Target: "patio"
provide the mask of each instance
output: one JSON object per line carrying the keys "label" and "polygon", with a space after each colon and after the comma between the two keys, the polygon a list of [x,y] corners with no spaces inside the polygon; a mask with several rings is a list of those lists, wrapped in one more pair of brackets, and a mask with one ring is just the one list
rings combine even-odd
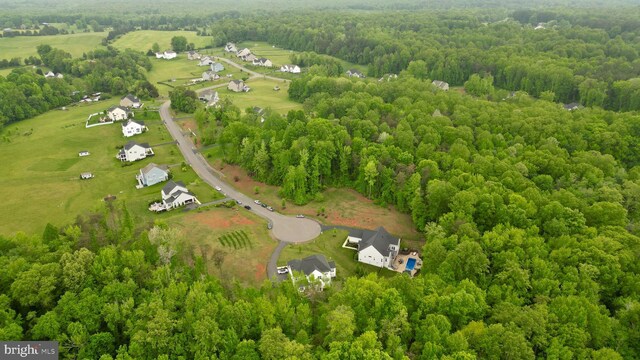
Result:
{"label": "patio", "polygon": [[[415,276],[415,275],[422,266],[422,261],[419,256],[418,252],[414,251],[411,252],[398,254],[394,260],[393,264],[393,268],[398,272],[403,273],[405,272],[409,273],[411,277]],[[415,264],[412,269],[407,269],[408,262],[409,264],[413,263]]]}

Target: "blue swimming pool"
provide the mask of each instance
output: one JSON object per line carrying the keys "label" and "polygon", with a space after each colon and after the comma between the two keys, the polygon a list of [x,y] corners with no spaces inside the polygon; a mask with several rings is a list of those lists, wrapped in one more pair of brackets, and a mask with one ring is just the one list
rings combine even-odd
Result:
{"label": "blue swimming pool", "polygon": [[412,271],[414,268],[416,263],[416,259],[414,258],[411,258],[407,259],[407,262],[405,267],[405,271]]}

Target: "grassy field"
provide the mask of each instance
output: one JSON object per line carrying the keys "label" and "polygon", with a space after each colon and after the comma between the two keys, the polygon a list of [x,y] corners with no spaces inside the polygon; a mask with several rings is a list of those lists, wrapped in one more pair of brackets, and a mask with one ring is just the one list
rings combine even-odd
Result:
{"label": "grassy field", "polygon": [[[167,96],[169,92],[173,90],[173,87],[186,85],[192,79],[201,77],[203,72],[209,70],[209,66],[198,66],[198,61],[194,60],[193,61],[187,60],[186,56],[183,55],[171,60],[151,58],[152,68],[147,74],[148,80],[158,88],[160,95]],[[232,74],[232,78],[239,79],[241,72],[236,68],[229,66],[224,68],[226,69],[220,72],[221,79],[214,81],[208,81],[188,87],[195,90],[200,88],[228,82],[227,74]]]}
{"label": "grassy field", "polygon": [[[198,213],[194,211],[179,218],[174,218],[167,221],[170,225],[180,228],[196,254],[205,257],[209,272],[224,280],[237,280],[246,285],[258,285],[267,278],[266,265],[277,244],[269,235],[265,220],[237,206],[231,209],[221,208],[208,210]],[[239,242],[241,237],[244,238],[242,246]]]}
{"label": "grassy field", "polygon": [[107,33],[103,32],[99,33],[90,32],[92,33],[81,33],[65,35],[39,36],[24,36],[9,38],[0,38],[0,58],[5,59],[16,57],[24,58],[32,55],[37,56],[36,49],[38,45],[47,44],[55,48],[61,49],[70,53],[75,57],[80,57],[85,52],[100,48],[103,48],[101,44],[102,39],[106,37]]}
{"label": "grassy field", "polygon": [[[297,103],[289,99],[287,94],[289,85],[284,82],[265,79],[247,80],[247,85],[252,89],[246,93],[237,93],[224,89],[219,90],[219,94],[221,98],[230,98],[236,106],[243,110],[247,108],[256,106],[264,108],[268,108],[281,114],[285,114],[290,110],[302,109],[302,104]],[[279,91],[273,91],[275,85],[280,87]]]}
{"label": "grassy field", "polygon": [[[0,211],[0,234],[24,231],[28,233],[41,232],[47,222],[60,226],[68,224],[79,214],[101,208],[105,195],[116,195],[118,200],[124,200],[133,215],[140,221],[148,219],[170,217],[177,212],[155,215],[147,210],[148,202],[160,199],[161,184],[137,190],[135,176],[139,170],[150,162],[170,165],[174,180],[183,180],[203,203],[219,197],[216,191],[200,181],[196,174],[188,167],[183,172],[180,165],[183,159],[177,147],[173,144],[153,147],[156,156],[125,166],[116,158],[117,146],[121,146],[129,140],[122,136],[119,124],[106,125],[86,129],[84,125],[87,115],[107,109],[118,100],[114,100],[72,107],[67,111],[54,110],[32,119],[19,122],[6,128],[0,136],[0,164],[0,175],[4,185],[0,191],[4,204]],[[172,141],[161,121],[148,120],[149,131],[129,139],[154,145]],[[96,176],[89,180],[79,180],[80,172],[91,172]],[[88,150],[92,155],[85,157],[77,157],[80,150]]]}
{"label": "grassy field", "polygon": [[171,49],[171,38],[177,36],[182,36],[186,37],[188,43],[194,43],[196,48],[201,48],[210,45],[212,40],[211,37],[196,36],[196,32],[186,31],[167,31],[145,30],[136,31],[130,32],[117,39],[113,44],[114,47],[119,48],[129,48],[146,52],[150,49],[155,42],[159,44],[161,51]]}
{"label": "grassy field", "polygon": [[285,247],[278,260],[278,266],[282,266],[286,265],[288,261],[295,259],[301,259],[310,255],[317,254],[323,254],[329,261],[333,260],[336,264],[336,276],[338,280],[352,276],[375,272],[383,276],[394,276],[396,273],[386,269],[381,269],[370,265],[357,262],[357,252],[353,250],[341,248],[349,232],[342,230],[329,230],[310,242],[301,244],[290,244]]}

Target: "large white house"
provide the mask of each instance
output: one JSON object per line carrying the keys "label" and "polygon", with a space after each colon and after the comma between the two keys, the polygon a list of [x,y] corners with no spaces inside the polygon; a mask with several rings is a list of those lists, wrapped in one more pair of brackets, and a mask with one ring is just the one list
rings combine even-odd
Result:
{"label": "large white house", "polygon": [[281,72],[298,73],[302,72],[301,71],[300,67],[296,65],[282,65],[280,69]]}
{"label": "large white house", "polygon": [[237,49],[236,45],[233,43],[230,42],[226,44],[224,49],[226,52],[237,53],[238,50]]}
{"label": "large white house", "polygon": [[251,54],[251,52],[248,48],[244,48],[244,49],[238,51],[237,53],[237,57],[245,57]]}
{"label": "large white house", "polygon": [[130,137],[139,134],[141,134],[149,129],[146,126],[143,121],[135,121],[130,119],[125,124],[123,121],[122,127],[122,131],[124,136],[126,137]]}
{"label": "large white house", "polygon": [[125,120],[133,116],[133,113],[127,108],[123,106],[115,106],[116,105],[113,106],[107,110],[107,115],[112,121],[116,121]]}
{"label": "large white house", "polygon": [[117,158],[122,161],[132,162],[146,158],[148,156],[154,155],[152,148],[146,143],[138,143],[134,141],[129,141],[118,153],[116,157]]}
{"label": "large white house", "polygon": [[264,58],[259,58],[252,61],[252,64],[256,66],[271,67],[273,66],[272,62],[268,59]]}
{"label": "large white house", "polygon": [[204,71],[201,76],[202,80],[207,81],[211,81],[219,79],[220,77],[218,74],[212,71]]}
{"label": "large white house", "polygon": [[206,56],[202,58],[201,58],[198,64],[198,66],[209,66],[214,63],[214,60],[209,57],[210,56]]}
{"label": "large white house", "polygon": [[288,262],[287,265],[292,282],[297,285],[299,290],[303,291],[310,286],[316,287],[316,289],[321,290],[326,286],[330,284],[332,278],[336,277],[336,267],[334,261],[327,261],[323,255],[315,254],[302,259],[295,259]]}
{"label": "large white house", "polygon": [[349,69],[346,73],[348,77],[365,78],[365,75],[361,72],[359,70],[353,69]]}
{"label": "large white house", "polygon": [[179,181],[178,182],[170,181],[162,188],[161,193],[163,203],[166,209],[167,210],[193,203],[200,204],[194,194],[189,191],[186,187],[183,182]]}
{"label": "large white house", "polygon": [[177,53],[173,51],[163,51],[165,52],[160,52],[155,54],[157,59],[164,59],[168,60],[173,59],[177,57]]}
{"label": "large white house", "polygon": [[208,107],[213,106],[217,104],[219,100],[219,96],[217,91],[211,90],[205,90],[201,92],[200,92],[198,96],[200,100],[206,103],[206,107]]}
{"label": "large white house", "polygon": [[358,257],[358,261],[364,263],[379,267],[392,269],[393,262],[400,249],[400,239],[389,234],[382,226],[374,230],[351,229],[347,238],[347,243],[357,245]]}

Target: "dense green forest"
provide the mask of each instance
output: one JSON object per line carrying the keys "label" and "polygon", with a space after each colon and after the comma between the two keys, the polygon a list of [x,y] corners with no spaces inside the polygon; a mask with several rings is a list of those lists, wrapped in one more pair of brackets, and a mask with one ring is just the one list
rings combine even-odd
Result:
{"label": "dense green forest", "polygon": [[[474,74],[492,74],[496,87],[508,90],[523,91],[537,97],[546,92],[554,100],[567,103],[578,100],[585,106],[597,106],[623,111],[640,109],[640,63],[638,56],[640,49],[640,12],[636,9],[615,10],[596,16],[586,10],[559,10],[555,12],[515,11],[509,14],[483,11],[414,12],[346,14],[342,12],[294,13],[273,17],[249,16],[238,19],[228,19],[214,23],[211,31],[217,44],[221,45],[228,41],[261,40],[287,48],[332,55],[351,62],[369,66],[367,75],[376,77],[408,70],[416,77],[441,80],[460,86]],[[544,29],[533,29],[538,22],[544,22]]]}
{"label": "dense green forest", "polygon": [[[640,239],[617,226],[585,227],[573,235],[540,234],[536,226],[521,229],[504,223],[480,234],[464,221],[452,228],[431,223],[426,229],[425,265],[422,274],[412,279],[407,276],[350,278],[323,292],[304,296],[287,281],[279,284],[266,283],[260,288],[245,288],[213,279],[203,273],[205,259],[195,257],[178,232],[160,223],[136,227],[125,207],[115,205],[99,213],[78,218],[75,224],[59,230],[49,224],[41,236],[18,235],[0,238],[0,338],[4,340],[59,340],[62,359],[346,359],[536,359],[637,359],[640,352],[638,284]],[[542,212],[558,211],[573,216],[574,227],[581,226],[578,213],[554,202]]]}

